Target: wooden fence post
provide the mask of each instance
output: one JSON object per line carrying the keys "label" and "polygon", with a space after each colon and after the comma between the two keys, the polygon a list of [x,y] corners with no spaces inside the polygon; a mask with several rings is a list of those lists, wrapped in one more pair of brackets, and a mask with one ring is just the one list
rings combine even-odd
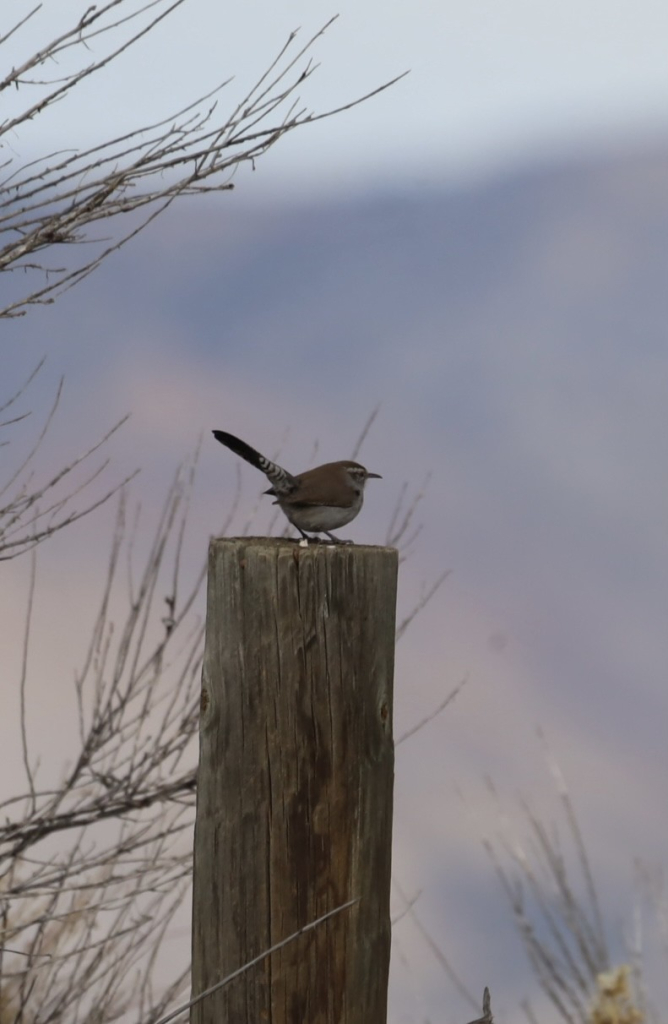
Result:
{"label": "wooden fence post", "polygon": [[210,545],[206,642],[203,673],[195,852],[193,919],[193,997],[316,918],[356,897],[358,902],[292,942],[192,1008],[191,1024],[385,1024],[390,946],[389,909],[393,774],[392,707],[397,551],[380,547],[311,544],[307,547],[275,538],[215,539]]}

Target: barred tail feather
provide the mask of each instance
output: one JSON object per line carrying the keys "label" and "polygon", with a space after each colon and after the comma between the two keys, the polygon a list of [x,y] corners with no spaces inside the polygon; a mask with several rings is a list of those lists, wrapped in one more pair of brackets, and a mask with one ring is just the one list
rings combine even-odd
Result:
{"label": "barred tail feather", "polygon": [[281,467],[270,461],[242,440],[226,432],[214,429],[212,432],[216,440],[228,448],[265,474],[273,485],[272,491],[279,495],[289,493],[296,485],[295,479]]}

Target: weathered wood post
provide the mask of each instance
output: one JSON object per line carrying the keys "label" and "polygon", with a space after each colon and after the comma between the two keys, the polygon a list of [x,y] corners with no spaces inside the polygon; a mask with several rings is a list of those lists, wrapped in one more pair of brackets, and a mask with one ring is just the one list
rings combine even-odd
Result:
{"label": "weathered wood post", "polygon": [[321,915],[357,897],[358,902],[295,940],[192,1008],[192,1024],[385,1024],[390,946],[389,909],[393,774],[392,708],[397,552],[389,548],[314,544],[305,548],[283,539],[215,539],[210,545],[206,644],[203,674],[195,849],[193,927],[193,997]]}

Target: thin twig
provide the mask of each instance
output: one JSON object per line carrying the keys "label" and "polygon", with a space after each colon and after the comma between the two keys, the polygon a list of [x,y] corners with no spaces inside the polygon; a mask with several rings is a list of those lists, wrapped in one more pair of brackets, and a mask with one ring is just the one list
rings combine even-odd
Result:
{"label": "thin twig", "polygon": [[321,916],[263,952],[198,995],[190,1001],[160,1020],[155,1024],[166,1024],[187,1011],[204,999],[227,985],[232,981],[258,964],[274,953],[308,932],[314,929],[328,919],[357,903],[360,898],[354,898]]}
{"label": "thin twig", "polygon": [[432,721],[452,702],[468,681],[468,674],[460,682],[441,702],[435,709],[422,719],[415,725],[401,735],[395,742],[395,747],[397,746],[415,734]]}
{"label": "thin twig", "polygon": [[26,686],[27,680],[29,646],[36,578],[36,552],[33,548],[31,555],[31,565],[28,600],[25,620],[20,685],[20,711],[21,737],[23,761],[29,788],[30,798],[30,815],[35,813],[37,801],[34,779],[30,763],[27,730]]}

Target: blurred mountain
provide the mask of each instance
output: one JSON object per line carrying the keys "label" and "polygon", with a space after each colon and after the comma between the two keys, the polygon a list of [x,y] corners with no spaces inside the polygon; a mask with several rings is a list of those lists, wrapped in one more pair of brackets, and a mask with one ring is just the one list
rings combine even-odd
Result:
{"label": "blurred mountain", "polygon": [[[48,313],[52,322],[77,310],[76,323],[67,323],[74,340],[90,330],[87,310],[95,320],[104,309],[104,331],[112,328],[120,345],[129,319],[169,324],[169,334],[187,333],[192,348],[238,363],[252,356],[268,360],[279,374],[296,358],[349,384],[370,361],[398,359],[410,374],[441,363],[446,351],[455,371],[481,345],[514,351],[518,346],[559,341],[576,349],[580,344],[631,345],[652,349],[662,341],[666,309],[665,269],[668,261],[668,147],[648,151],[615,153],[556,166],[537,167],[469,186],[357,197],[298,205],[253,206],[252,179],[246,179],[235,193],[177,206]],[[29,318],[9,328],[29,336],[34,327]]]}

